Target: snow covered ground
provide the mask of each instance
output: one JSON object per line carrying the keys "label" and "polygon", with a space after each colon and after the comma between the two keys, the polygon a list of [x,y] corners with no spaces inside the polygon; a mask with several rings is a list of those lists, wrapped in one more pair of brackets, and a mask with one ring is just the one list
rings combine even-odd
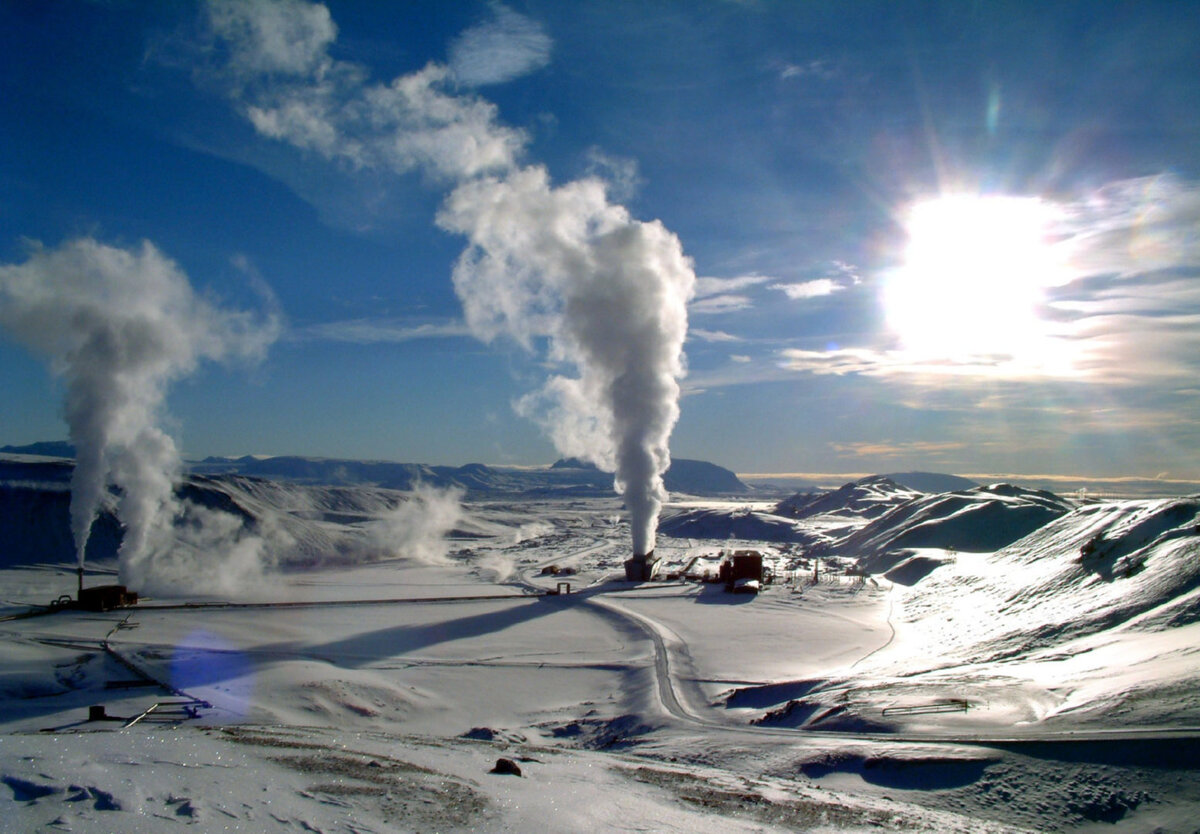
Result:
{"label": "snow covered ground", "polygon": [[[65,564],[9,565],[1,575],[0,666],[0,831],[162,831],[186,824],[203,831],[866,831],[1197,831],[1200,814],[1200,679],[1195,505],[1185,500],[1081,506],[994,554],[912,548],[887,561],[894,580],[824,572],[813,586],[804,570],[754,596],[724,594],[719,586],[677,581],[631,585],[620,580],[630,535],[616,498],[467,502],[444,564],[320,562],[287,570],[227,598],[181,592],[103,614],[78,611],[19,617],[76,586]],[[658,555],[671,565],[760,542],[659,537]],[[687,499],[669,512],[743,512],[749,505]],[[88,585],[111,583],[113,565],[89,564]],[[521,776],[491,772],[500,757],[518,764]],[[89,707],[101,704],[108,719],[89,721]],[[832,530],[829,518],[814,517],[812,529]],[[907,515],[929,532],[930,514]]]}

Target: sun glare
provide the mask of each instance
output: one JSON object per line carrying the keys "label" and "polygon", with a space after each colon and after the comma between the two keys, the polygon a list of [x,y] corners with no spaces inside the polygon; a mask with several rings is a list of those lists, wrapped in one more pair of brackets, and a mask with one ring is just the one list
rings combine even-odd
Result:
{"label": "sun glare", "polygon": [[1026,197],[957,195],[943,196],[913,205],[907,225],[908,241],[904,265],[890,276],[883,293],[888,325],[899,336],[906,351],[923,360],[962,363],[1044,363],[1046,359],[1047,324],[1038,314],[1047,288],[1061,281],[1061,269],[1048,235],[1053,211],[1044,201]]}

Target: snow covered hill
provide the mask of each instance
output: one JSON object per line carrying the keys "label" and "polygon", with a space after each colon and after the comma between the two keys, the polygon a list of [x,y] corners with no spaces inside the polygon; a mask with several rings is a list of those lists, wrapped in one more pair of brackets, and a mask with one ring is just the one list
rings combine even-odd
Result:
{"label": "snow covered hill", "polygon": [[[660,524],[661,533],[678,538],[719,539],[731,538],[800,543],[823,555],[835,555],[858,560],[859,567],[871,573],[885,573],[915,555],[913,550],[933,548],[990,551],[999,549],[1069,511],[1072,505],[1050,493],[1001,484],[932,496],[901,486],[885,476],[871,476],[823,494],[799,494],[779,503],[770,511],[743,505],[691,508],[666,517]],[[922,576],[941,562],[924,554],[898,581]]]}
{"label": "snow covered hill", "polygon": [[779,503],[774,510],[775,514],[796,519],[807,519],[819,516],[833,516],[855,520],[862,520],[878,518],[897,506],[924,494],[919,491],[901,486],[885,476],[875,475],[846,484],[834,491],[823,493],[799,493]]}
{"label": "snow covered hill", "polygon": [[1076,638],[1121,628],[1141,633],[1164,631],[1200,623],[1200,497],[1094,504],[1078,508],[991,555],[959,560],[952,571],[934,573],[904,596],[903,617],[911,622],[945,620],[937,611],[970,609],[974,615],[957,622],[952,629],[939,629],[939,654],[967,651],[975,658],[1012,658],[1065,643]]}
{"label": "snow covered hill", "polygon": [[939,473],[916,471],[898,473],[886,473],[885,477],[904,487],[927,493],[938,493],[967,490],[981,485],[970,479],[955,475]]}
{"label": "snow covered hill", "polygon": [[694,508],[666,515],[659,525],[658,532],[662,535],[684,539],[726,540],[731,539],[814,544],[821,540],[816,534],[803,528],[790,519],[744,507],[734,509],[718,508]]}
{"label": "snow covered hill", "polygon": [[670,466],[664,474],[664,484],[669,492],[682,492],[694,495],[740,495],[750,492],[750,488],[738,478],[734,472],[707,461],[673,458]]}
{"label": "snow covered hill", "polygon": [[873,574],[889,570],[910,554],[909,550],[917,548],[936,548],[978,552],[994,551],[1017,540],[1070,511],[1073,506],[1052,493],[1030,490],[1006,484],[996,484],[958,492],[915,497],[889,510],[837,544],[834,550],[838,554],[858,558],[860,566]]}
{"label": "snow covered hill", "polygon": [[[893,640],[839,677],[791,685],[800,696],[780,699],[757,720],[767,725],[850,731],[913,732],[935,726],[965,733],[999,725],[1013,733],[1200,726],[1200,533],[1200,497],[1090,504],[1065,512],[996,552],[946,554],[942,549],[915,549],[887,574],[905,580],[891,587]],[[994,512],[960,512],[953,530],[986,536]],[[1057,513],[1050,498],[1023,495],[1020,501]],[[756,686],[735,693],[737,700],[748,702],[765,697]],[[920,567],[930,561],[937,570]]]}

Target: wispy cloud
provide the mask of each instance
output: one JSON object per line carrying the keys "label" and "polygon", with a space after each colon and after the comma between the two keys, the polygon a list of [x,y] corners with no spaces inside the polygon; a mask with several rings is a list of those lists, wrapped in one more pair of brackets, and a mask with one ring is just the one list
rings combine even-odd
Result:
{"label": "wispy cloud", "polygon": [[696,315],[726,313],[750,308],[754,304],[748,296],[737,294],[726,294],[693,300],[689,305],[689,312]]}
{"label": "wispy cloud", "polygon": [[967,443],[959,441],[876,441],[872,442],[832,442],[828,446],[840,456],[864,458],[907,458],[920,459],[935,458],[944,452],[957,451],[968,447]]}
{"label": "wispy cloud", "polygon": [[813,78],[824,81],[832,80],[839,75],[839,70],[833,62],[823,58],[818,58],[800,62],[785,62],[779,68],[779,78],[783,80]]}
{"label": "wispy cloud", "polygon": [[691,328],[688,333],[689,339],[694,339],[706,342],[735,342],[742,341],[741,337],[736,336],[720,330],[709,330],[697,328]]}
{"label": "wispy cloud", "polygon": [[538,22],[515,11],[502,4],[494,3],[491,7],[491,18],[464,31],[451,45],[449,59],[454,78],[460,83],[470,86],[482,86],[507,82],[545,67],[549,63],[553,42]]}
{"label": "wispy cloud", "polygon": [[393,318],[362,318],[320,323],[297,329],[291,334],[291,338],[298,340],[321,340],[365,344],[407,342],[417,340],[468,337],[472,334],[466,324],[460,320],[432,323],[428,322],[415,324],[408,320]]}
{"label": "wispy cloud", "polygon": [[695,298],[701,298],[734,293],[776,280],[771,276],[756,274],[748,274],[730,278],[708,277],[697,277],[695,287]]}
{"label": "wispy cloud", "polygon": [[950,376],[1008,378],[1028,376],[1031,371],[1008,356],[973,356],[960,359],[926,357],[901,350],[867,348],[840,348],[822,351],[788,348],[779,351],[778,360],[781,367],[796,371],[807,372],[819,375],[857,375],[873,377],[906,376],[946,377]]}
{"label": "wispy cloud", "polygon": [[804,300],[831,295],[862,283],[857,269],[850,264],[842,261],[834,261],[829,267],[824,277],[798,282],[779,282],[768,285],[770,289],[782,292],[793,300]]}
{"label": "wispy cloud", "polygon": [[1061,233],[1071,265],[1077,276],[1112,275],[1130,277],[1183,266],[1200,267],[1200,236],[1195,232],[1200,226],[1200,184],[1167,174],[1115,181],[1062,206]]}
{"label": "wispy cloud", "polygon": [[754,307],[753,299],[743,291],[774,281],[773,277],[756,274],[748,274],[731,278],[701,277],[696,279],[694,296],[688,310],[695,315],[727,313]]}
{"label": "wispy cloud", "polygon": [[332,65],[326,51],[337,37],[337,28],[325,6],[294,0],[257,4],[252,13],[247,13],[246,4],[240,0],[210,0],[207,7],[210,24],[215,32],[221,33],[229,43],[228,68],[238,77],[269,73],[279,75],[306,75],[323,71]]}
{"label": "wispy cloud", "polygon": [[617,156],[607,153],[597,146],[592,146],[587,150],[588,174],[602,179],[608,183],[608,190],[612,199],[625,202],[632,199],[637,193],[642,184],[637,161],[631,158]]}
{"label": "wispy cloud", "polygon": [[804,282],[783,284],[773,284],[768,288],[779,291],[787,295],[790,300],[802,300],[831,295],[843,288],[831,279],[822,278]]}
{"label": "wispy cloud", "polygon": [[1110,384],[1139,385],[1148,378],[1188,380],[1195,376],[1200,354],[1200,234],[1200,184],[1165,175],[1112,182],[1064,206],[1060,231],[1071,280],[1049,292],[1045,315],[1059,325],[1062,338],[1070,343],[1078,365],[1089,379]]}
{"label": "wispy cloud", "polygon": [[684,389],[690,394],[737,386],[752,385],[759,383],[785,381],[795,378],[791,371],[780,367],[777,363],[747,354],[729,354],[727,362],[723,361],[714,367],[702,369],[689,369],[688,375],[683,382]]}

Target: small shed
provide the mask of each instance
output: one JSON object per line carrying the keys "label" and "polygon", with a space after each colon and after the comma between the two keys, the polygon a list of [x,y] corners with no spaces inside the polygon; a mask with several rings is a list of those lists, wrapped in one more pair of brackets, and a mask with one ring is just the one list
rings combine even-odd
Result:
{"label": "small shed", "polygon": [[750,580],[761,583],[767,579],[763,566],[764,558],[761,552],[753,550],[735,550],[722,564],[720,570],[720,577],[725,583],[728,589],[732,589],[739,580]]}
{"label": "small shed", "polygon": [[137,592],[129,591],[124,585],[109,585],[80,589],[78,597],[78,607],[83,610],[101,612],[137,604],[138,596]]}

